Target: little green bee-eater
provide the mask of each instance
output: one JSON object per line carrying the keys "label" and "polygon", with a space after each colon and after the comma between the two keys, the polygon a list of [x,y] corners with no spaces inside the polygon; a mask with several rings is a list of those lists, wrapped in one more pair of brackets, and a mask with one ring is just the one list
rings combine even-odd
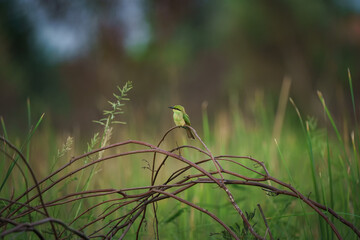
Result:
{"label": "little green bee-eater", "polygon": [[173,118],[176,125],[177,126],[182,126],[186,129],[187,135],[190,138],[195,139],[195,138],[190,128],[186,127],[186,125],[189,126],[191,125],[190,122],[189,116],[186,114],[185,109],[183,106],[179,105],[176,105],[172,107],[168,107],[171,108],[173,111]]}

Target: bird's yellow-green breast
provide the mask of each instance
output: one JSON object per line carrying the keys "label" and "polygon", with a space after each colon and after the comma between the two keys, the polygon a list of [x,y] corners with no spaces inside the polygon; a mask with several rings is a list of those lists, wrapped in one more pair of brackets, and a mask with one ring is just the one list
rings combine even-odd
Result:
{"label": "bird's yellow-green breast", "polygon": [[173,111],[173,118],[176,125],[179,126],[190,125],[190,121],[188,116],[185,111],[185,108],[183,106],[179,105],[174,105],[176,106],[170,107]]}
{"label": "bird's yellow-green breast", "polygon": [[[168,107],[171,108],[173,111],[173,116],[174,122],[176,125],[177,126],[183,126],[187,125],[189,126],[191,125],[189,117],[186,113],[184,107],[180,105],[176,105],[172,107]],[[191,138],[195,139],[195,138],[189,128],[186,128],[187,134],[189,138]]]}

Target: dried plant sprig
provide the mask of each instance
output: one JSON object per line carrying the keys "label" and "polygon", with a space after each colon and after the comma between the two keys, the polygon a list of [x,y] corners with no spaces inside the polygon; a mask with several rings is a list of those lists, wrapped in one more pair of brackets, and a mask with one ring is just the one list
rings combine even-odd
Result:
{"label": "dried plant sprig", "polygon": [[107,128],[112,124],[126,124],[126,122],[116,120],[116,116],[124,113],[123,108],[125,105],[124,101],[130,101],[130,99],[126,96],[128,96],[128,92],[133,88],[132,81],[128,81],[121,89],[118,85],[117,88],[118,89],[120,94],[117,94],[113,93],[114,98],[115,96],[115,101],[108,101],[109,105],[110,103],[111,109],[109,110],[104,110],[103,113],[104,117],[99,120],[94,120],[93,122],[97,123]]}
{"label": "dried plant sprig", "polygon": [[67,138],[65,143],[63,145],[61,149],[58,149],[57,158],[60,158],[64,156],[67,152],[71,151],[73,144],[73,138],[71,136],[67,136],[69,137]]}

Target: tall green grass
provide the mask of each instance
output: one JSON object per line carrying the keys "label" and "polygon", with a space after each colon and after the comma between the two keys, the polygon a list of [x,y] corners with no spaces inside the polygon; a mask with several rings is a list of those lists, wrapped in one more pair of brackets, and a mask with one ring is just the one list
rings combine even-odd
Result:
{"label": "tall green grass", "polygon": [[[277,137],[274,145],[273,133],[276,115],[274,111],[276,104],[260,93],[248,101],[253,103],[242,109],[239,104],[243,99],[236,95],[231,95],[229,109],[213,116],[208,115],[206,102],[202,109],[202,137],[214,155],[226,154],[251,156],[263,161],[273,176],[294,186],[305,195],[333,209],[357,226],[360,226],[360,219],[359,154],[359,134],[351,76],[349,72],[349,83],[354,115],[353,133],[343,132],[327,106],[324,97],[319,93],[319,101],[323,106],[325,123],[321,125],[313,118],[302,119],[303,114],[295,104],[286,108],[281,127],[282,131]],[[296,199],[284,196],[274,196],[258,188],[247,186],[229,186],[240,208],[249,213],[261,205],[274,238],[287,239],[333,239],[334,235],[322,219],[309,208]],[[56,196],[67,194],[71,190],[81,190],[103,188],[119,188],[148,185],[151,175],[147,165],[152,157],[145,154],[143,159],[130,157],[119,161],[113,161],[95,168],[82,171],[54,191],[46,193],[44,197],[49,200]],[[160,239],[226,239],[222,228],[210,218],[174,200],[169,199],[158,203],[157,214],[160,226]],[[199,185],[179,195],[187,200],[206,208],[235,229],[241,229],[243,223],[226,198],[222,198],[221,189],[212,185]],[[51,213],[61,219],[73,218],[97,201],[88,199],[77,204],[51,208]],[[8,181],[11,177],[13,182],[21,179],[20,173],[14,172],[13,163],[6,164],[5,156],[0,163],[2,175],[0,193],[0,197],[9,196],[12,188]],[[31,164],[39,166],[35,161],[47,161],[31,154],[31,145],[39,144],[32,139],[43,119],[43,114],[30,131],[19,148],[26,153]],[[46,145],[42,148],[60,149],[55,157],[54,166],[61,166],[71,159],[68,149],[77,145],[68,143],[64,138],[65,144],[61,146]],[[109,118],[105,117],[100,122],[104,124],[103,134],[95,134],[89,142],[86,152],[109,143],[106,130],[110,127],[107,123]],[[141,239],[153,239],[153,214],[149,209],[146,226],[141,230]],[[94,210],[87,215],[80,218],[79,223],[74,223],[73,227],[93,220],[95,215],[113,206],[106,204],[103,209]],[[174,135],[175,141],[166,144],[165,147],[170,149],[182,143],[200,145],[193,141],[189,142],[178,130],[179,135]],[[331,216],[342,235],[349,239],[355,239],[355,235],[346,227]],[[259,213],[256,209],[252,220],[260,234],[264,234],[264,225]],[[180,153],[188,159],[198,159],[200,153],[190,150],[185,150]],[[164,168],[164,174],[178,168],[181,164],[169,161]],[[2,133],[8,139],[8,133],[4,121],[1,117]],[[28,126],[32,126],[30,103],[28,101]],[[137,233],[134,227],[128,234],[127,239],[133,239]],[[122,136],[112,136],[113,141],[125,138]],[[351,136],[350,142],[343,138],[347,135]],[[241,169],[233,169],[246,174],[250,174]],[[19,237],[30,236],[23,232]],[[100,224],[105,224],[109,220],[105,219]],[[158,138],[152,144],[157,145]],[[107,201],[106,195],[101,201]],[[214,168],[210,163],[207,168]],[[82,153],[82,149],[75,151]],[[138,131],[143,130],[139,126]],[[155,139],[152,135],[149,139]],[[48,164],[49,168],[54,164]],[[147,128],[152,126],[142,126]]]}
{"label": "tall green grass", "polygon": [[[282,134],[277,145],[279,155],[272,158],[268,155],[268,148],[271,148],[271,140],[269,136],[269,128],[274,121],[273,115],[265,113],[268,109],[266,105],[260,109],[258,104],[254,119],[265,119],[259,124],[244,124],[243,115],[238,107],[234,107],[239,100],[235,97],[234,103],[230,108],[233,114],[230,124],[234,134],[228,142],[234,143],[229,149],[229,153],[249,155],[256,155],[258,159],[264,160],[277,178],[288,181],[309,197],[341,213],[341,215],[356,225],[360,222],[359,215],[360,207],[358,198],[360,194],[359,181],[359,164],[358,147],[359,139],[356,134],[358,129],[351,77],[349,72],[349,83],[354,112],[354,121],[352,133],[345,132],[341,133],[321,93],[319,93],[319,101],[323,107],[326,125],[318,126],[317,119],[309,118],[304,121],[299,110],[293,102],[293,108],[299,120],[299,126],[293,124],[295,119],[290,109],[287,110]],[[311,213],[310,209],[304,208],[301,203],[291,209],[278,211],[282,205],[286,207],[288,203],[283,202],[279,204],[278,197],[269,197],[263,206],[269,219],[286,219],[286,223],[281,221],[276,223],[270,220],[270,227],[276,225],[275,229],[283,223],[284,229],[293,231],[294,235],[285,237],[292,237],[307,239],[312,236],[316,236],[326,239],[334,239],[334,234],[321,218]],[[251,201],[260,201],[262,194],[254,193],[247,189],[251,198],[243,205],[246,210],[252,207]],[[341,233],[351,239],[357,237],[331,216],[330,219],[335,222]],[[222,142],[216,142],[217,136],[210,133],[204,133],[204,136],[213,135],[212,143],[216,146]],[[271,165],[276,164],[278,158],[282,159],[279,169],[272,169]],[[351,142],[347,142],[342,138],[347,135],[351,135]],[[341,116],[338,120],[346,121],[348,116]],[[278,236],[284,237],[284,232],[279,229]],[[204,119],[204,126],[208,125],[207,115]],[[267,139],[266,146],[260,146]],[[301,230],[295,226],[302,226]],[[296,219],[289,216],[298,216]],[[295,204],[293,199],[290,204]],[[212,128],[209,132],[215,132]]]}

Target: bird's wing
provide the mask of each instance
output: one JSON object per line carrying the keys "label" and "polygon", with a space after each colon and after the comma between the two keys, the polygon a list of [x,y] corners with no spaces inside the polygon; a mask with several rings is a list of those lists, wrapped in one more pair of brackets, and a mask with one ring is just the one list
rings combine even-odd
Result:
{"label": "bird's wing", "polygon": [[183,116],[185,123],[185,124],[190,126],[191,125],[189,117],[185,112],[183,115]]}

